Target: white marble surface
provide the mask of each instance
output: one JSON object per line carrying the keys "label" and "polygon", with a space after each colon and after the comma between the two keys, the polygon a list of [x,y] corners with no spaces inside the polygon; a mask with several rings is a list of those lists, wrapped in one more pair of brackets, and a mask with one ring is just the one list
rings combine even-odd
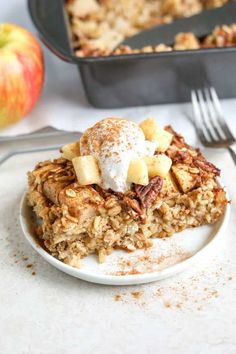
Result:
{"label": "white marble surface", "polygon": [[[223,176],[232,200],[232,214],[230,223],[221,246],[205,262],[176,277],[157,283],[147,285],[127,287],[113,287],[94,285],[73,278],[58,271],[41,259],[30,247],[23,238],[18,222],[19,202],[26,184],[26,173],[39,160],[48,158],[49,154],[41,153],[14,157],[0,167],[0,198],[2,204],[0,218],[0,352],[6,354],[94,354],[151,354],[155,353],[166,354],[223,354],[236,354],[236,225],[235,191],[236,171],[227,151],[207,151],[213,161],[222,167]],[[28,132],[49,123],[68,129],[82,130],[97,120],[109,116],[123,116],[138,121],[147,116],[155,116],[162,124],[169,122],[186,135],[191,143],[198,143],[193,127],[187,118],[189,110],[188,105],[131,108],[122,110],[99,110],[89,107],[78,79],[77,68],[60,61],[44,49],[47,75],[43,94],[37,107],[24,121],[1,133],[8,134]],[[21,0],[0,1],[0,20],[18,23],[34,31],[28,16],[25,1]],[[231,124],[235,127],[236,99],[223,102],[226,114]],[[140,298],[136,300],[130,292],[140,292]],[[119,302],[113,298],[117,295],[122,295]]]}
{"label": "white marble surface", "polygon": [[[232,199],[232,217],[220,247],[204,262],[175,277],[163,281],[145,285],[124,287],[113,287],[90,284],[71,277],[53,268],[35,253],[25,240],[20,229],[18,219],[20,199],[26,184],[26,172],[40,159],[48,158],[48,154],[40,153],[12,158],[0,168],[0,197],[2,206],[0,217],[0,343],[1,353],[8,354],[88,354],[92,353],[101,354],[150,354],[154,353],[169,354],[224,354],[234,354],[236,350],[236,238],[235,225],[236,221],[235,190],[236,171],[226,151],[209,152],[212,160],[222,166],[223,175]],[[139,300],[133,297],[131,292],[141,292]],[[117,295],[121,295],[120,302],[113,299]]]}

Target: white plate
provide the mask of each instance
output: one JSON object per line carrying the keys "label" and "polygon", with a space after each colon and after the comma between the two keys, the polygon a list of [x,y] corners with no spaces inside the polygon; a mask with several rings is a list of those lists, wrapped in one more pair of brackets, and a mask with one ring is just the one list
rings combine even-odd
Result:
{"label": "white plate", "polygon": [[[229,220],[230,212],[230,208],[229,203],[226,207],[225,213],[219,221],[215,224],[185,230],[169,238],[161,239],[153,239],[154,243],[153,247],[146,250],[140,250],[130,253],[124,251],[116,250],[107,258],[105,263],[99,264],[95,256],[91,255],[82,260],[82,267],[78,269],[63,263],[52,256],[39,245],[32,231],[33,213],[30,207],[27,206],[25,193],[22,198],[20,206],[20,221],[23,232],[26,238],[33,248],[48,262],[60,270],[75,277],[91,282],[112,285],[128,285],[146,283],[163,279],[177,274],[196,262],[200,262],[201,257],[209,257],[217,240],[224,235],[225,230]],[[223,186],[220,180],[219,185]]]}

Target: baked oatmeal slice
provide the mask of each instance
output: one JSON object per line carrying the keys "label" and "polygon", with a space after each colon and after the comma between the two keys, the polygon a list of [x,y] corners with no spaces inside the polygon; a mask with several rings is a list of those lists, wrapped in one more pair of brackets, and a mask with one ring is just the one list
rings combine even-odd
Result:
{"label": "baked oatmeal slice", "polygon": [[[28,175],[29,185],[28,202],[42,222],[41,227],[37,229],[38,236],[43,242],[47,250],[54,256],[66,263],[76,267],[80,267],[80,260],[90,254],[96,253],[101,263],[114,249],[119,248],[129,251],[152,246],[152,237],[168,237],[189,227],[193,227],[216,222],[223,213],[227,202],[225,191],[218,186],[216,179],[220,172],[217,168],[203,157],[199,150],[195,150],[185,143],[183,137],[174,132],[171,127],[166,127],[161,139],[162,128],[156,131],[156,124],[154,120],[145,121],[142,125],[145,136],[153,139],[158,138],[159,142],[159,147],[155,145],[153,152],[149,157],[144,172],[149,171],[149,179],[147,183],[139,184],[122,180],[112,180],[113,189],[104,187],[104,165],[107,161],[108,157],[105,147],[112,148],[113,136],[117,144],[117,138],[116,134],[128,124],[129,129],[135,129],[139,135],[139,129],[129,122],[117,119],[108,119],[101,122],[86,132],[81,140],[81,155],[84,143],[86,146],[84,158],[96,147],[96,159],[100,159],[98,163],[101,180],[100,185],[94,183],[82,186],[78,179],[79,172],[75,163],[79,156],[73,157],[72,161],[64,157],[38,164]],[[132,134],[128,134],[129,145],[125,145],[125,134],[119,143],[123,146],[123,150],[114,150],[114,157],[120,151],[119,159],[124,157],[127,165],[127,152],[138,148],[132,139]],[[138,175],[142,181],[143,163],[138,165],[139,158],[134,160],[133,165],[138,167],[137,176],[133,176],[129,169],[127,174],[136,180]],[[108,169],[105,176],[108,185],[109,170],[116,179],[114,160],[109,160]],[[146,140],[146,148],[141,147],[145,154],[150,153],[150,143]],[[71,152],[62,149],[63,154],[71,159]],[[112,126],[112,138],[104,128],[110,130]],[[170,160],[171,164],[168,171],[165,163]],[[101,159],[101,151],[105,152],[106,159]],[[145,162],[148,157],[144,156],[141,160]],[[107,135],[107,140],[104,140],[103,133]],[[124,148],[128,150],[123,157]],[[164,161],[164,166],[159,164],[160,161]],[[150,168],[150,157],[153,163]],[[101,149],[99,156],[97,148]],[[89,179],[93,178],[90,172]],[[82,177],[87,178],[85,173]],[[84,161],[91,161],[91,158]]]}

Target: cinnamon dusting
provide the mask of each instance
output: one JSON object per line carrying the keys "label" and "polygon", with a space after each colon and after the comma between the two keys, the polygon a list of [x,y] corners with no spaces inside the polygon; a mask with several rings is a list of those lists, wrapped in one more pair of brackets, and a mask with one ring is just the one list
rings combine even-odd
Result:
{"label": "cinnamon dusting", "polygon": [[142,274],[151,273],[163,269],[171,264],[179,263],[191,257],[191,253],[181,249],[182,248],[175,248],[172,253],[165,255],[157,256],[148,254],[135,256],[128,260],[126,257],[121,257],[117,265],[117,271],[109,273],[111,275],[121,276]]}
{"label": "cinnamon dusting", "polygon": [[142,292],[138,291],[134,291],[136,292],[131,292],[132,297],[135,299],[140,299],[142,295]]}

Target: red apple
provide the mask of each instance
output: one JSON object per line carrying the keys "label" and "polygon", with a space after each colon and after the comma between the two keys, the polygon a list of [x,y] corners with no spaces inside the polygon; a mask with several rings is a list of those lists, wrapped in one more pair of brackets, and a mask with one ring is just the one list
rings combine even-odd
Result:
{"label": "red apple", "polygon": [[44,75],[43,56],[41,48],[35,37],[28,31],[23,28],[16,25],[6,23],[8,24],[0,24],[0,128],[1,128],[18,121],[30,112],[36,103],[40,95],[42,88]]}

